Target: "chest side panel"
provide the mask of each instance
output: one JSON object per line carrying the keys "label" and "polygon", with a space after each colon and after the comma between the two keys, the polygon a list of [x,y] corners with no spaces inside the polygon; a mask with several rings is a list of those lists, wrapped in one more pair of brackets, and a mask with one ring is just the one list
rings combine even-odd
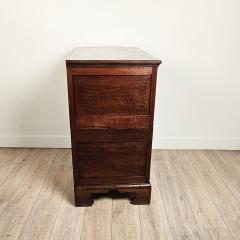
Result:
{"label": "chest side panel", "polygon": [[145,142],[123,142],[119,143],[81,143],[77,145],[77,159],[79,168],[78,169],[78,177],[108,177],[131,176],[145,176],[146,145]]}
{"label": "chest side panel", "polygon": [[68,76],[70,111],[72,138],[74,173],[78,182],[83,184],[104,183],[108,181],[122,183],[143,181],[148,174],[147,169],[149,159],[148,154],[150,148],[149,141],[149,128],[151,128],[152,113],[151,109],[152,97],[152,67],[96,67],[82,66],[80,67],[68,68]]}
{"label": "chest side panel", "polygon": [[101,114],[110,115],[145,115],[149,114],[149,106],[151,75],[141,76],[106,76],[73,76],[74,95],[75,111],[75,115],[103,115]]}

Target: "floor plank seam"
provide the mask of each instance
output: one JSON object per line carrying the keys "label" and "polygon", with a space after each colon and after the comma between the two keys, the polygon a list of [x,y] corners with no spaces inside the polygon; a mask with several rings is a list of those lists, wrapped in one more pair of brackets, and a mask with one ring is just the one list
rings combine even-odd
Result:
{"label": "floor plank seam", "polygon": [[[157,182],[157,186],[161,195],[161,199],[164,207],[164,210],[167,222],[169,226],[170,231],[172,238],[173,240],[174,238],[174,234],[173,236],[172,228],[170,224],[168,215],[166,209],[165,203],[163,199],[162,192],[158,183],[158,180]],[[155,168],[152,170],[155,172],[155,176],[157,177],[157,173]]]}
{"label": "floor plank seam", "polygon": [[[66,190],[67,184],[70,177],[70,172],[68,175],[64,189],[60,202],[56,215],[55,219],[54,220],[54,224],[53,222],[51,233],[49,237],[50,240],[51,238],[55,224],[56,224],[56,222],[59,212],[60,208],[62,204],[62,199],[63,201],[64,194]],[[60,169],[59,171],[61,171]]]}
{"label": "floor plank seam", "polygon": [[82,228],[79,240],[82,240],[83,230],[85,221],[86,211],[87,213],[87,208],[85,208],[83,219],[82,224]]}
{"label": "floor plank seam", "polygon": [[[175,165],[171,163],[173,170],[176,176],[176,181],[178,181],[182,187],[183,193],[187,201],[187,203],[190,209],[191,209],[192,215],[195,221],[195,223],[199,232],[199,233],[203,240],[205,239],[204,235],[203,235],[200,227],[197,220],[191,205],[185,190],[182,183],[177,171],[175,166],[173,166]],[[171,156],[169,154],[168,149],[167,152],[169,159],[171,159]]]}
{"label": "floor plank seam", "polygon": [[[50,170],[54,162],[55,156],[56,158],[57,153],[56,153],[53,159],[48,171],[47,172],[43,182],[42,183],[36,198],[34,201],[34,202],[28,216],[26,219],[25,223],[23,224],[20,234],[19,233],[18,239],[20,239],[21,235],[22,234],[26,224],[28,221],[29,217],[30,217],[34,207],[36,203],[41,192],[42,188],[43,187],[46,180],[50,172]],[[40,153],[40,150],[39,151]]]}
{"label": "floor plank seam", "polygon": [[[30,165],[23,177],[20,183],[18,184],[21,185],[21,184],[23,181],[23,180],[27,174],[32,165],[33,165],[34,161],[33,161]],[[38,155],[40,150],[38,150],[35,157],[34,156],[34,160],[36,159]],[[4,181],[0,184],[1,187],[5,182],[6,181]],[[6,170],[9,171],[9,170],[10,169]],[[3,179],[5,180],[7,179]]]}
{"label": "floor plank seam", "polygon": [[[33,162],[30,166],[28,170],[27,170],[18,186],[19,187],[20,187],[24,180],[24,179],[26,176],[31,167],[34,163],[34,162],[36,159],[40,151],[39,149],[38,152],[37,152]],[[9,204],[13,198],[14,198],[17,192],[17,190],[11,197],[8,202],[4,209],[1,213],[0,219],[2,215],[3,216],[5,212],[7,209],[8,206],[9,208]]]}
{"label": "floor plank seam", "polygon": [[[238,198],[229,186],[230,185],[226,182],[225,177],[223,177],[223,181],[228,188],[230,192],[231,192],[234,197],[238,202],[240,205],[240,199],[238,199]],[[218,171],[216,167],[212,164],[214,168],[216,171],[216,173],[217,171],[220,177],[221,177],[222,174]],[[226,160],[219,154],[218,155],[222,160]],[[209,158],[205,155],[210,162],[211,162]]]}
{"label": "floor plank seam", "polygon": [[111,207],[112,211],[111,222],[111,240],[113,239],[113,225],[112,227],[113,223],[112,225],[113,220],[112,222],[113,216],[113,200],[112,202],[112,206]]}
{"label": "floor plank seam", "polygon": [[215,202],[211,194],[206,186],[202,180],[202,179],[197,169],[194,165],[195,164],[192,164],[190,159],[187,153],[187,157],[190,163],[195,170],[200,180],[205,188],[209,195],[212,200],[212,201],[221,217],[222,217],[223,222],[224,222],[226,227],[231,235],[233,239],[237,240],[239,240],[235,238],[232,232],[231,230],[230,232],[230,230],[227,223],[226,222],[224,217],[219,210],[219,208]]}
{"label": "floor plank seam", "polygon": [[141,232],[141,239],[143,240],[143,235],[142,230],[143,232],[142,227],[142,225],[140,213],[139,206],[136,207],[138,207],[138,211],[139,221]]}

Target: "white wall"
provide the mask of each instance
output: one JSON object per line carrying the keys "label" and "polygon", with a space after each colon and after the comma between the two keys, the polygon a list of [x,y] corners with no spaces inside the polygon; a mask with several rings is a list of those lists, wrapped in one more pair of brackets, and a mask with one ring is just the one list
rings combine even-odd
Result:
{"label": "white wall", "polygon": [[50,0],[33,1],[29,0],[1,0],[0,17],[0,146],[26,146],[59,147],[69,146],[69,127],[66,82],[65,65],[64,59],[73,46],[137,46],[160,58],[163,62],[159,69],[154,137],[154,148],[211,148],[240,149],[240,0],[204,0],[200,1],[188,0],[130,0],[101,0]]}

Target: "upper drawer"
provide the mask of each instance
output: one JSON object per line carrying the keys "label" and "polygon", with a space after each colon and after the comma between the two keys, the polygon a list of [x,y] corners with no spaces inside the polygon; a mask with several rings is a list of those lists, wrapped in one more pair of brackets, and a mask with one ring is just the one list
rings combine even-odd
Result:
{"label": "upper drawer", "polygon": [[145,115],[149,114],[149,101],[150,97],[151,75],[72,75],[73,85],[74,109],[76,115],[103,115],[101,114],[110,115]]}

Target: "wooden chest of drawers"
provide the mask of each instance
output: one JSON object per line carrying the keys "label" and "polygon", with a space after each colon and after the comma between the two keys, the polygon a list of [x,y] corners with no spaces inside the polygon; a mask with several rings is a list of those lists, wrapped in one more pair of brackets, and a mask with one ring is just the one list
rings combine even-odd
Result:
{"label": "wooden chest of drawers", "polygon": [[70,120],[71,130],[75,201],[76,206],[91,206],[96,193],[125,193],[131,200],[131,204],[149,204],[151,195],[150,170],[155,94],[157,70],[160,61],[136,48],[107,48],[74,48],[72,53],[66,61],[67,71]]}

